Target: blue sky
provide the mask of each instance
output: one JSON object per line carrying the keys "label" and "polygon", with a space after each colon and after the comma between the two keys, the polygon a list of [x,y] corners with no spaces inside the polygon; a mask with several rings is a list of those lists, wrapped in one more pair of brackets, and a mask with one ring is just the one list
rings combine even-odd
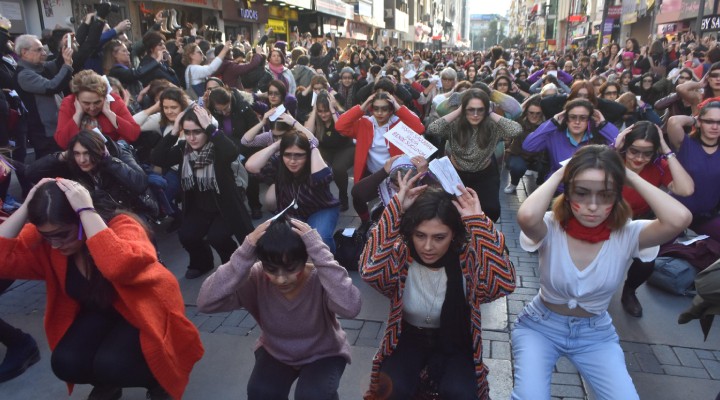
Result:
{"label": "blue sky", "polygon": [[504,0],[482,1],[474,1],[468,0],[469,6],[469,10],[471,14],[496,14],[505,15],[510,7],[511,0]]}

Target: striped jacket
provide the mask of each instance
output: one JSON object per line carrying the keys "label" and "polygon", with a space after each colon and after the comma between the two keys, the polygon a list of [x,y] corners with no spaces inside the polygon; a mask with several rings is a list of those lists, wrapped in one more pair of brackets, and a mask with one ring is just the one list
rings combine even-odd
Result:
{"label": "striped jacket", "polygon": [[[489,390],[487,380],[488,371],[482,360],[481,319],[480,305],[494,300],[513,292],[515,285],[515,270],[505,246],[504,235],[495,229],[492,221],[486,215],[463,217],[470,239],[468,244],[462,249],[460,259],[466,286],[466,298],[471,307],[471,331],[473,347],[478,399],[489,399]],[[399,232],[401,217],[400,206],[397,194],[384,211],[377,226],[372,229],[370,237],[362,253],[360,266],[362,279],[392,301],[385,333],[379,349],[373,360],[370,388],[364,399],[377,399],[379,391],[379,371],[384,358],[389,356],[397,346],[401,333],[401,324],[403,308],[403,293],[409,266],[412,261],[408,249]]]}

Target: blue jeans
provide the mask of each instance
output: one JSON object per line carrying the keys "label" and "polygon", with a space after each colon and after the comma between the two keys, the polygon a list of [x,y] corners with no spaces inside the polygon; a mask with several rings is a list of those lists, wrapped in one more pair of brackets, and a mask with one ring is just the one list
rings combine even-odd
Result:
{"label": "blue jeans", "polygon": [[509,155],[507,162],[507,166],[510,172],[511,180],[511,184],[517,186],[520,180],[527,170],[528,168],[527,164],[525,160],[522,156],[514,155]]}
{"label": "blue jeans", "polygon": [[293,382],[297,379],[297,383],[294,395],[295,400],[333,400],[339,398],[337,391],[340,383],[340,379],[346,367],[346,360],[340,356],[321,358],[310,363],[297,368],[283,363],[271,356],[262,346],[255,351],[255,365],[248,383],[247,392],[249,400],[274,400],[287,399]]}
{"label": "blue jeans", "polygon": [[312,214],[308,217],[306,222],[313,228],[317,230],[324,242],[334,255],[336,248],[333,236],[339,216],[339,207],[334,207],[322,209]]}
{"label": "blue jeans", "polygon": [[560,356],[566,356],[576,367],[599,399],[622,399],[627,400],[640,399],[627,369],[623,352],[619,344],[619,339],[609,314],[605,312],[599,315],[585,318],[560,315],[549,310],[537,296],[520,313],[511,335],[515,369],[514,373],[515,383],[512,395],[512,400],[529,399],[550,399],[552,370]]}
{"label": "blue jeans", "polygon": [[181,187],[180,172],[170,169],[163,176],[167,182],[167,186],[164,190],[166,195],[172,206],[175,213],[179,213],[179,209],[177,203],[180,193],[182,189]]}

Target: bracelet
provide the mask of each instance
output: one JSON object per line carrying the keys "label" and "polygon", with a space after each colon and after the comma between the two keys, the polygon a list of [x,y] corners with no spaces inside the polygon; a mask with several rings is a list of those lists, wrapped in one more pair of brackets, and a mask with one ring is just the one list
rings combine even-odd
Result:
{"label": "bracelet", "polygon": [[662,155],[662,157],[663,159],[668,160],[672,158],[676,158],[677,157],[675,153],[672,151],[669,152]]}
{"label": "bracelet", "polygon": [[693,118],[693,126],[696,126],[697,124],[697,119],[693,116],[690,117]]}
{"label": "bracelet", "polygon": [[81,215],[79,214],[85,211],[90,211],[96,213],[97,213],[97,210],[95,208],[91,207],[82,207],[84,208],[80,208],[76,210],[75,209],[76,214]]}
{"label": "bracelet", "polygon": [[296,120],[292,123],[291,128],[293,128],[297,122],[297,120]]}

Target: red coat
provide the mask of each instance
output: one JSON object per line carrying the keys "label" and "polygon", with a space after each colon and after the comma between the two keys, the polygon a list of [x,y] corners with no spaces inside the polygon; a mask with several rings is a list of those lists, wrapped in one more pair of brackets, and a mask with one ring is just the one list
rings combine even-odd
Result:
{"label": "red coat", "polygon": [[[112,307],[140,332],[140,341],[144,357],[153,375],[164,389],[175,399],[180,399],[188,382],[190,373],[194,365],[202,356],[204,351],[197,329],[186,317],[184,303],[177,279],[158,261],[156,252],[145,231],[134,219],[125,215],[118,215],[109,222],[109,226],[86,241],[89,251],[102,275],[112,284],[117,294]],[[66,294],[67,257],[63,255],[42,238],[33,224],[26,224],[16,239],[0,238],[0,277],[12,279],[45,280],[47,295],[44,325],[50,349],[54,350],[73,322],[80,310],[80,304]]]}
{"label": "red coat", "polygon": [[[110,108],[117,116],[117,123],[119,127],[115,128],[107,117],[102,113],[97,116],[99,128],[102,133],[114,140],[125,140],[131,143],[135,141],[140,135],[140,127],[134,120],[123,100],[115,93],[110,94],[116,100],[110,103]],[[72,94],[63,99],[59,111],[57,127],[54,137],[61,149],[66,149],[70,140],[79,133],[80,129],[73,119],[75,112],[75,102],[76,96]]]}
{"label": "red coat", "polygon": [[[365,114],[360,105],[356,105],[339,117],[335,124],[336,130],[342,135],[356,139],[356,146],[354,160],[354,182],[356,183],[362,178],[367,167],[367,161],[371,147],[373,142],[374,132],[372,121]],[[418,134],[422,134],[426,129],[419,118],[404,105],[394,114],[399,117],[399,121],[401,121]],[[389,148],[389,152],[391,156],[404,154],[398,148],[386,141]],[[391,128],[398,123],[397,122],[389,127]]]}

